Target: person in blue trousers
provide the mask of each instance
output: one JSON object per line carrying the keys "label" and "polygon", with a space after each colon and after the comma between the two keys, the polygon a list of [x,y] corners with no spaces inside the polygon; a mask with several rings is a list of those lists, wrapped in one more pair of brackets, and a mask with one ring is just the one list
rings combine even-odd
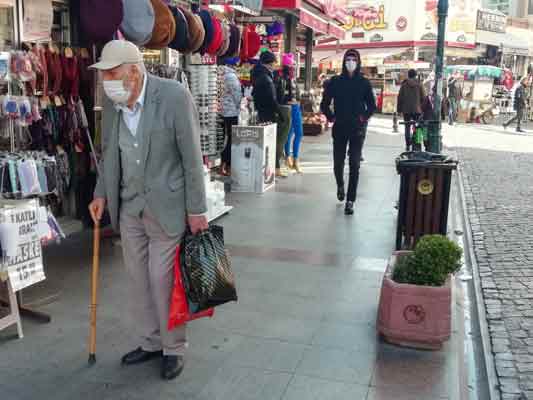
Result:
{"label": "person in blue trousers", "polygon": [[299,155],[301,143],[303,136],[303,127],[301,107],[298,102],[294,101],[291,105],[291,126],[287,142],[285,145],[285,153],[287,157],[287,164],[298,173],[303,173],[299,162]]}
{"label": "person in blue trousers", "polygon": [[299,155],[301,142],[303,135],[302,115],[299,100],[299,93],[294,76],[294,65],[284,65],[281,71],[279,71],[276,82],[277,97],[280,104],[286,105],[291,108],[291,123],[287,141],[286,141],[284,149],[287,167],[294,170],[299,173],[303,173],[299,163]]}

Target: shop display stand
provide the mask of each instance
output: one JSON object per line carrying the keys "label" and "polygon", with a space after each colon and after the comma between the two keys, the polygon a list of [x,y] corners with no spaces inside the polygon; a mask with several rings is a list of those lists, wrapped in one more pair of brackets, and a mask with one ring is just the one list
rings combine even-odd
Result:
{"label": "shop display stand", "polygon": [[[0,330],[4,329],[9,326],[15,323],[10,321],[16,320],[19,338],[23,338],[20,317],[22,316],[43,323],[51,323],[51,317],[49,314],[35,310],[24,304],[23,300],[22,289],[15,293],[14,294],[9,278],[7,278],[5,282],[7,284],[8,300],[0,298],[0,306],[10,308],[11,312],[8,316],[0,320]],[[13,120],[9,120],[10,150],[13,154],[17,147],[15,135],[15,125]],[[58,299],[60,294],[55,294],[42,301],[38,302],[43,305],[50,303]],[[8,86],[8,95],[12,95],[11,83]],[[4,326],[4,319],[9,324]]]}
{"label": "shop display stand", "polygon": [[3,284],[7,290],[7,302],[2,301],[1,305],[10,309],[8,314],[0,319],[0,331],[5,329],[15,324],[17,325],[17,331],[19,339],[23,339],[23,333],[21,321],[21,314],[19,311],[19,305],[17,299],[17,297],[13,291],[13,290],[10,282],[8,278]]}

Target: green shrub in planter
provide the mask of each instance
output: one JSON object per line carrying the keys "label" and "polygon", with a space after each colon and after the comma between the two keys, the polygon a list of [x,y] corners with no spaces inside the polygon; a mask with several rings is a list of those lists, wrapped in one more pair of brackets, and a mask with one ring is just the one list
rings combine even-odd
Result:
{"label": "green shrub in planter", "polygon": [[446,237],[441,235],[428,235],[421,238],[417,244],[413,252],[408,255],[400,257],[394,269],[393,276],[394,281],[400,283],[428,286],[442,286],[450,274],[457,272],[461,267],[461,262],[462,250],[457,244]]}

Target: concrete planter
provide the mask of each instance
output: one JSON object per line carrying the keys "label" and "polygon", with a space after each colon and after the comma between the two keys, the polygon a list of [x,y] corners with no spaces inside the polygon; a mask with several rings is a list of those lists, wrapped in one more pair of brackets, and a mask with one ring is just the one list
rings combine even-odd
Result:
{"label": "concrete planter", "polygon": [[443,287],[422,286],[396,283],[392,279],[393,270],[398,258],[410,252],[395,252],[392,256],[383,279],[381,291],[377,322],[377,329],[387,342],[403,346],[426,349],[440,349],[443,343],[451,337],[451,282],[449,278]]}

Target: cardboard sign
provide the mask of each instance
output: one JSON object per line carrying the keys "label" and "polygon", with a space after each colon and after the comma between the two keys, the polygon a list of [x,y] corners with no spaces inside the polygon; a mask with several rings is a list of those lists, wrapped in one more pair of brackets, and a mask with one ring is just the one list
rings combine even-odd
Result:
{"label": "cardboard sign", "polygon": [[[41,281],[45,279],[43,264],[40,233],[38,207],[35,201],[22,202],[21,205],[11,208],[5,208],[0,211],[1,218],[0,225],[7,227],[7,231],[12,232],[18,238],[16,248],[15,254],[4,254],[2,261],[2,269],[7,270],[10,281],[14,291],[18,291]],[[5,245],[2,241],[2,249]],[[3,235],[1,239],[6,239]]]}

